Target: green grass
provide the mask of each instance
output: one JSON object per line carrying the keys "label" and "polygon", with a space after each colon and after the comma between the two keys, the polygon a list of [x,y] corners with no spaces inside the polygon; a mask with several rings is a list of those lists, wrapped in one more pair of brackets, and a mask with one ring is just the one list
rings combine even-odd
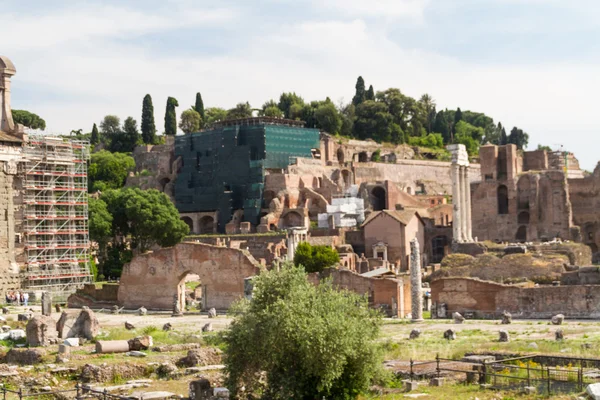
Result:
{"label": "green grass", "polygon": [[122,328],[117,328],[111,329],[103,335],[99,335],[95,338],[98,340],[128,340],[141,335],[148,335],[152,336],[154,344],[170,345],[171,344],[200,343],[204,343],[203,339],[196,337],[194,337],[190,334],[176,334],[172,331],[168,332],[163,331],[154,326],[148,326],[142,329],[137,329],[129,331]]}

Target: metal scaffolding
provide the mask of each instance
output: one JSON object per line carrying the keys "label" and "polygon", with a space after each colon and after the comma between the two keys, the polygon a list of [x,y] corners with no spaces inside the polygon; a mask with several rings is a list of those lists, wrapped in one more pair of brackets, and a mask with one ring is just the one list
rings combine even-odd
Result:
{"label": "metal scaffolding", "polygon": [[61,138],[44,136],[30,136],[30,140],[24,145],[22,169],[23,181],[23,226],[26,267],[24,281],[28,290],[44,290],[52,293],[54,299],[64,300],[79,287],[83,284],[91,281],[90,263],[90,247],[88,227],[87,164],[89,157],[89,143],[85,141],[72,141]]}

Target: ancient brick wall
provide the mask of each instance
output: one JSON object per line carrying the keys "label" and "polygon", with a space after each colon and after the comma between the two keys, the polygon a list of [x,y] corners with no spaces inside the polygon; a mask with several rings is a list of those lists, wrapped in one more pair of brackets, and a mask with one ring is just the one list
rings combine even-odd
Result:
{"label": "ancient brick wall", "polygon": [[285,256],[287,249],[285,233],[281,235],[246,235],[224,236],[195,236],[186,240],[190,242],[197,242],[215,246],[221,246],[229,247],[233,244],[240,249],[246,249],[257,260],[264,259],[269,266],[278,256]]}
{"label": "ancient brick wall", "polygon": [[[395,307],[398,317],[403,317],[410,312],[410,290],[405,290],[404,286],[411,286],[405,283],[400,279],[388,279],[363,277],[356,273],[351,271],[345,270],[329,269],[324,275],[331,277],[334,285],[369,297],[369,302],[372,307],[384,309],[389,316],[392,316],[392,311]],[[319,273],[309,274],[309,279],[316,284],[319,282]]]}
{"label": "ancient brick wall", "polygon": [[11,173],[6,173],[10,170],[5,162],[0,162],[0,295],[4,297],[7,291],[18,290],[21,286],[21,281],[19,275],[20,270],[17,261],[17,253],[22,253],[22,247],[17,243],[21,233],[15,230],[21,225],[19,219],[20,207],[18,206],[22,201],[19,192],[15,190],[18,180],[15,175]]}
{"label": "ancient brick wall", "polygon": [[446,303],[448,307],[448,312],[475,312],[475,316],[498,316],[505,310],[513,314],[513,317],[532,318],[548,318],[556,314],[561,313],[570,318],[600,318],[600,285],[541,286],[537,287],[522,287],[506,285],[469,278],[444,278],[431,282],[432,299],[434,303]]}
{"label": "ancient brick wall", "polygon": [[590,246],[594,256],[595,261],[600,261],[600,165],[599,163],[593,174],[582,179],[568,179],[570,201],[571,201],[574,225],[575,224],[581,227],[581,238],[582,242]]}
{"label": "ancient brick wall", "polygon": [[260,270],[257,262],[245,252],[241,250],[213,246],[197,243],[181,243],[175,246],[136,256],[131,262],[124,267],[119,286],[118,297],[119,303],[128,308],[136,309],[143,306],[149,309],[173,310],[174,297],[178,292],[185,277],[189,274],[195,274],[199,276],[203,291],[203,303],[205,308],[228,309],[233,302],[244,296],[244,279],[258,274]]}

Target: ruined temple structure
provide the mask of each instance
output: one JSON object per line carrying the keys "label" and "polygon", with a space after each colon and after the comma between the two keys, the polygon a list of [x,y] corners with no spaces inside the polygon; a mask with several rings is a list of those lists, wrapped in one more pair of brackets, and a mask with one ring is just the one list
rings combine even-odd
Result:
{"label": "ruined temple structure", "polygon": [[598,232],[600,217],[600,208],[598,202],[600,175],[599,167],[591,176],[585,176],[574,156],[566,152],[550,152],[542,150],[519,152],[514,144],[503,146],[486,145],[480,148],[481,180],[472,184],[472,216],[473,236],[481,240],[504,241],[508,242],[547,241],[556,238],[587,243],[597,254],[599,242]]}

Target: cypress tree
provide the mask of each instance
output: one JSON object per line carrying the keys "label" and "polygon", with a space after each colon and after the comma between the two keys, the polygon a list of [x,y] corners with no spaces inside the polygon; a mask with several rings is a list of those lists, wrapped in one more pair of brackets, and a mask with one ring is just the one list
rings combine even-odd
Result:
{"label": "cypress tree", "polygon": [[457,108],[456,112],[454,116],[454,125],[463,119],[462,114],[462,112],[460,108]]}
{"label": "cypress tree", "polygon": [[366,100],[366,96],[365,83],[362,77],[363,76],[359,76],[355,87],[356,90],[355,95],[353,98],[352,103],[356,106],[360,104]]}
{"label": "cypress tree", "polygon": [[194,110],[200,114],[201,118],[201,128],[204,124],[205,118],[205,111],[200,91],[196,95],[196,99],[195,103]]}
{"label": "cypress tree", "polygon": [[177,121],[175,109],[178,105],[178,101],[172,97],[168,97],[166,106],[165,119],[165,135],[176,135],[177,131]]}
{"label": "cypress tree", "polygon": [[370,85],[368,90],[366,94],[366,100],[375,100],[375,95],[374,90],[372,85]]}
{"label": "cypress tree", "polygon": [[93,130],[92,128],[90,143],[93,145],[97,144],[99,141],[99,134],[98,129],[96,123],[93,124]]}
{"label": "cypress tree", "polygon": [[147,144],[151,144],[155,142],[156,134],[156,130],[154,118],[154,111],[151,97],[148,93],[143,100],[143,104],[141,122],[141,130],[142,138],[143,142]]}

